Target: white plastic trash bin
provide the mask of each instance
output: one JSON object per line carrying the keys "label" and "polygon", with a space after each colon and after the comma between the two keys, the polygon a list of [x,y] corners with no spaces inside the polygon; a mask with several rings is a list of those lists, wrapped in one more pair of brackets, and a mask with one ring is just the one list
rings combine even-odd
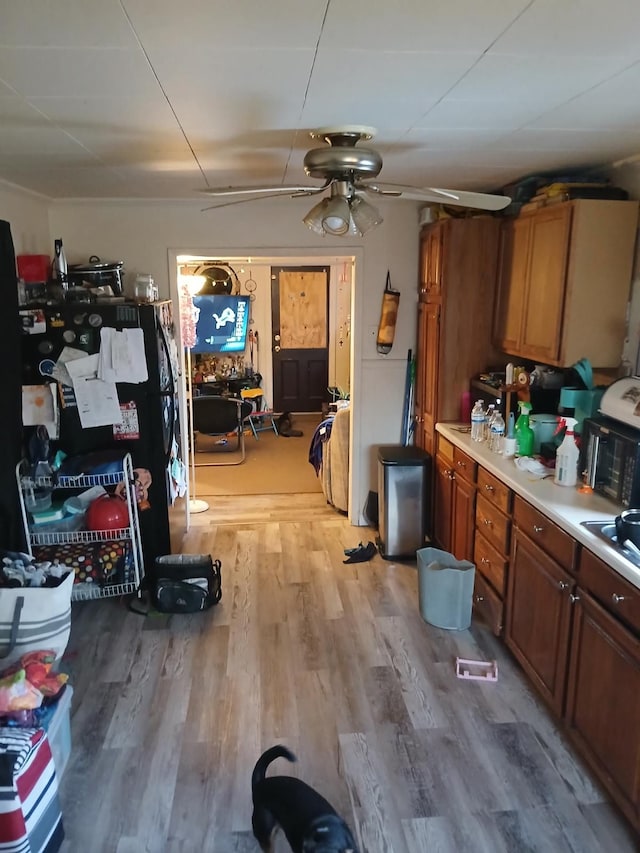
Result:
{"label": "white plastic trash bin", "polygon": [[428,547],[417,550],[419,598],[420,611],[424,620],[436,627],[454,630],[464,630],[470,627],[475,573],[475,564],[465,560],[457,560],[451,553],[434,548]]}

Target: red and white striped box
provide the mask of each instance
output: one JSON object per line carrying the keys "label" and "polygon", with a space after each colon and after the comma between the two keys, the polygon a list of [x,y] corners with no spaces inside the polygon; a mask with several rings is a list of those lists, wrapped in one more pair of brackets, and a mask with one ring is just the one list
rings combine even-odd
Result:
{"label": "red and white striped box", "polygon": [[27,729],[9,727],[0,729],[0,852],[5,853],[55,853],[60,849],[64,835],[55,768],[48,739],[44,729]]}

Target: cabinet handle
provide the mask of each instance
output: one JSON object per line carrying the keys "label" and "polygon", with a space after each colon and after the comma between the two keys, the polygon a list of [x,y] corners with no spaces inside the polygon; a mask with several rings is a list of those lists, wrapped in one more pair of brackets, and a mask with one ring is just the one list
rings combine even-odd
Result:
{"label": "cabinet handle", "polygon": [[486,484],[485,486],[485,490],[489,492],[493,492],[494,491],[494,487],[492,485]]}
{"label": "cabinet handle", "polygon": [[484,601],[484,596],[480,595],[476,595],[474,598],[475,602],[478,603]]}
{"label": "cabinet handle", "polygon": [[569,599],[572,604],[580,600],[580,596],[576,594],[569,594]]}
{"label": "cabinet handle", "polygon": [[562,591],[566,590],[571,585],[567,582],[563,581],[559,581],[558,584],[558,588]]}
{"label": "cabinet handle", "polygon": [[466,462],[459,460],[458,459],[457,464],[458,466],[466,469]]}
{"label": "cabinet handle", "polygon": [[626,599],[624,595],[620,595],[613,593],[612,596],[612,600],[614,604],[618,604],[622,602]]}
{"label": "cabinet handle", "polygon": [[535,525],[534,523],[533,528],[533,532],[535,533],[539,533],[543,532],[544,528],[541,526]]}
{"label": "cabinet handle", "polygon": [[482,557],[480,562],[483,564],[489,565],[490,564],[490,560],[485,557]]}
{"label": "cabinet handle", "polygon": [[484,520],[483,518],[483,524],[487,526],[492,526],[493,522],[489,519],[485,518]]}

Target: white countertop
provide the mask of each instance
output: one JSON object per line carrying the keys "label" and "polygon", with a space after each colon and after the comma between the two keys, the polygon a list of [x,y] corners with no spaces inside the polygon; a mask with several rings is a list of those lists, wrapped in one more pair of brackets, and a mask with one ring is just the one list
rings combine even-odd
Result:
{"label": "white countertop", "polygon": [[506,459],[488,449],[486,442],[474,442],[469,433],[458,430],[466,424],[439,423],[435,426],[437,431],[507,485],[517,494],[526,500],[634,585],[640,589],[640,569],[580,523],[584,521],[613,521],[622,508],[601,495],[581,493],[577,487],[563,487],[555,484],[552,477],[537,479],[517,468],[513,459]]}

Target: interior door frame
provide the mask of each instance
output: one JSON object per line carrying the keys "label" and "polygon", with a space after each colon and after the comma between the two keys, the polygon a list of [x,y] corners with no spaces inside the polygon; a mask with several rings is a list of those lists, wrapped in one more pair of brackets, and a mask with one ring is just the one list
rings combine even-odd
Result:
{"label": "interior door frame", "polygon": [[[362,418],[361,413],[363,394],[363,337],[362,326],[364,314],[365,289],[364,274],[364,251],[362,247],[346,246],[342,253],[333,248],[318,248],[280,247],[276,248],[254,247],[237,248],[214,246],[206,248],[188,246],[178,249],[168,249],[169,296],[179,307],[178,258],[184,256],[224,258],[250,258],[252,262],[268,263],[267,259],[274,259],[274,265],[287,263],[305,265],[351,262],[353,267],[351,281],[350,386],[351,416],[348,520],[355,526],[365,526],[369,523],[359,502],[361,485],[368,472],[364,455],[354,451],[361,445]],[[189,500],[193,497],[190,493],[189,462],[186,377],[184,368],[181,373],[179,385],[183,459],[187,467],[187,490],[185,495],[186,513],[186,529],[190,527]],[[176,331],[176,337],[183,354],[180,325],[178,321]]]}

